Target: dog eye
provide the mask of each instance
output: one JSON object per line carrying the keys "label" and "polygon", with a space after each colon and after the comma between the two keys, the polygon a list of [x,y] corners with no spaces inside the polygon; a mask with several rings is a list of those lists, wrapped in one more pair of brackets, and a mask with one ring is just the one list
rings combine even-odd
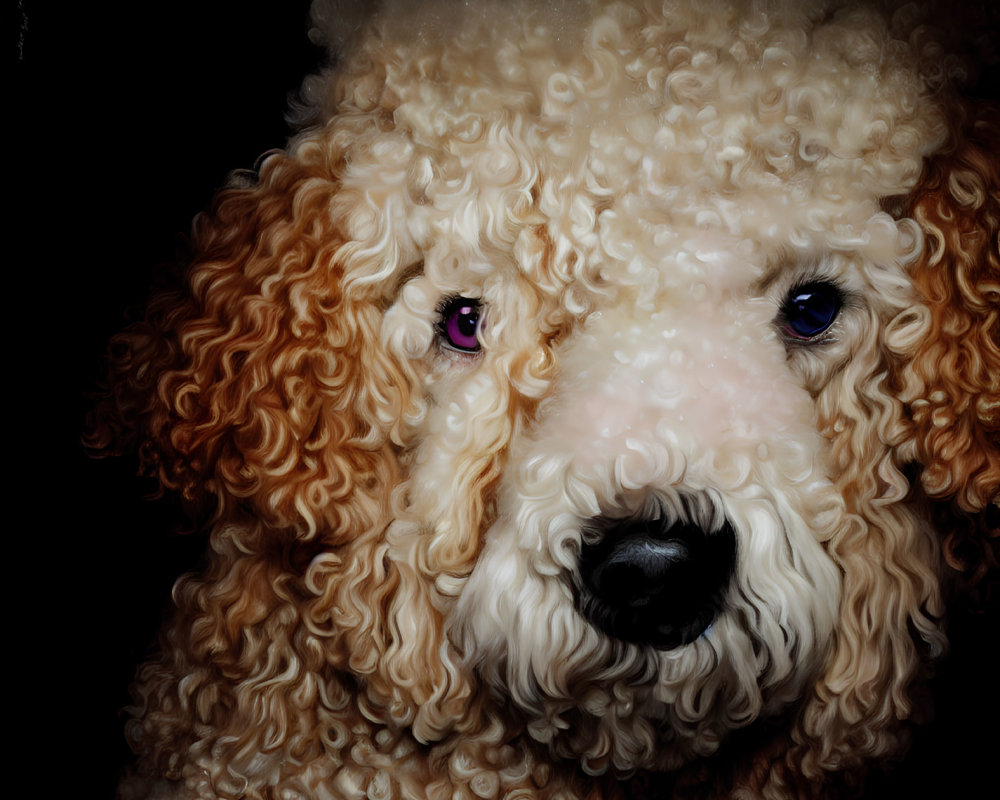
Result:
{"label": "dog eye", "polygon": [[796,287],[789,292],[781,308],[780,317],[783,329],[789,336],[801,340],[813,339],[831,326],[835,320],[842,306],[843,298],[841,291],[836,285],[823,281],[815,281]]}
{"label": "dog eye", "polygon": [[467,353],[478,352],[480,348],[477,333],[480,316],[480,304],[478,300],[458,296],[447,299],[440,310],[439,334],[442,338],[445,346],[458,351]]}

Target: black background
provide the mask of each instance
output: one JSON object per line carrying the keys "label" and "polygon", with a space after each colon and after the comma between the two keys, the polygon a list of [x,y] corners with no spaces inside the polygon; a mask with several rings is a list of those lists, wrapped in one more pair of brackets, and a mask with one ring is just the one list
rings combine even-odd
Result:
{"label": "black background", "polygon": [[15,75],[15,98],[6,124],[15,132],[6,150],[0,188],[8,199],[4,228],[15,244],[13,256],[0,261],[9,322],[3,404],[8,422],[1,452],[8,466],[2,485],[9,505],[4,532],[15,548],[6,561],[7,632],[3,653],[10,674],[7,725],[26,761],[36,762],[29,783],[43,797],[112,798],[119,772],[130,756],[122,732],[128,684],[157,632],[173,578],[193,564],[202,542],[173,533],[179,522],[170,504],[145,500],[153,486],[135,478],[135,459],[91,460],[79,443],[107,341],[144,303],[155,269],[181,252],[193,216],[206,207],[231,170],[251,167],[264,152],[284,145],[289,133],[284,117],[290,96],[323,55],[308,42],[308,2],[171,1],[163,4],[24,1],[9,15],[8,62]]}
{"label": "black background", "polygon": [[[8,724],[25,759],[32,761],[40,796],[110,797],[128,753],[121,731],[128,682],[157,630],[172,579],[195,561],[200,542],[173,534],[178,521],[168,505],[143,499],[151,487],[134,477],[134,460],[89,460],[79,442],[105,342],[143,302],[155,267],[173,259],[194,215],[206,206],[231,169],[251,167],[263,152],[285,144],[287,99],[322,56],[308,41],[306,2],[173,2],[157,7],[137,3],[57,4],[23,0],[14,11],[8,52],[15,77],[12,147],[6,151],[3,180],[10,260],[1,263],[9,324],[4,392],[7,435],[2,437],[8,510],[3,531],[13,546],[6,563]],[[892,779],[873,785],[868,797],[988,797],[998,753],[997,597],[985,615],[960,609],[952,622],[953,653],[939,668],[937,719],[919,733],[914,750]]]}

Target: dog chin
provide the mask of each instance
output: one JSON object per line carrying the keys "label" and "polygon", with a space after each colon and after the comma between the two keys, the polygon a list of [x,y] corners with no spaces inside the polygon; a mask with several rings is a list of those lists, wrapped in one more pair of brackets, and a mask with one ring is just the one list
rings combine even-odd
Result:
{"label": "dog chin", "polygon": [[713,490],[671,489],[631,493],[632,499],[605,502],[603,513],[585,514],[566,497],[561,504],[509,492],[482,557],[457,601],[453,640],[500,703],[513,710],[531,736],[557,757],[577,760],[588,773],[670,770],[714,752],[729,733],[787,708],[814,678],[830,648],[839,598],[838,571],[817,542],[816,522],[783,513],[780,498],[741,504]]}

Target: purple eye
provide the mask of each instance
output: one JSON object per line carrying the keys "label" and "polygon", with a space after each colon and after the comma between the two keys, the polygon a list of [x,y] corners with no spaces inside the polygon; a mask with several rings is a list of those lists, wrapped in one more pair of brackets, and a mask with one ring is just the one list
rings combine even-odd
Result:
{"label": "purple eye", "polygon": [[458,296],[448,299],[442,306],[439,327],[439,335],[443,338],[445,346],[461,352],[472,353],[480,350],[480,345],[476,335],[480,316],[480,305],[478,300]]}
{"label": "purple eye", "polygon": [[835,320],[842,306],[843,298],[841,291],[836,285],[823,281],[815,281],[796,287],[789,292],[781,309],[781,318],[785,332],[796,339],[806,340],[814,338],[829,328]]}

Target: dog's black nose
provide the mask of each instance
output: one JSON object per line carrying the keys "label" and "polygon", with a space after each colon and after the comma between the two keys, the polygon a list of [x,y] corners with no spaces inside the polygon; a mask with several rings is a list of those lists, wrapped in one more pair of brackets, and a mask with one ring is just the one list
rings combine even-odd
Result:
{"label": "dog's black nose", "polygon": [[599,518],[592,521],[582,548],[579,561],[581,582],[577,595],[579,609],[595,626],[614,638],[667,650],[694,641],[711,624],[720,609],[733,572],[736,552],[735,532],[728,521],[710,533],[695,524],[656,520]]}

